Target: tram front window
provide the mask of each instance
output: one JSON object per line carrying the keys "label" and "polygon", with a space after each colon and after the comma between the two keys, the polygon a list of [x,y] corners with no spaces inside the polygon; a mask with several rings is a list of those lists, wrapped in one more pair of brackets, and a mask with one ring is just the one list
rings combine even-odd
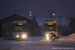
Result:
{"label": "tram front window", "polygon": [[26,25],[25,24],[21,25],[19,25],[15,24],[14,27],[14,32],[25,32],[26,30]]}
{"label": "tram front window", "polygon": [[56,31],[56,24],[50,23],[46,24],[45,25],[45,31]]}

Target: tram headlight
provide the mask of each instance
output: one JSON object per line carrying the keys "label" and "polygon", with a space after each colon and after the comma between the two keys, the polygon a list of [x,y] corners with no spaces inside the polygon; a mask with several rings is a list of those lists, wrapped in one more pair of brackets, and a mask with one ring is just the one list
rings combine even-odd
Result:
{"label": "tram headlight", "polygon": [[46,37],[47,40],[49,40],[49,37]]}
{"label": "tram headlight", "polygon": [[27,38],[27,35],[23,34],[22,37],[23,38]]}
{"label": "tram headlight", "polygon": [[46,37],[50,36],[48,35],[50,34],[46,34]]}
{"label": "tram headlight", "polygon": [[19,38],[19,35],[16,35],[17,38]]}
{"label": "tram headlight", "polygon": [[50,39],[49,34],[46,34],[46,40],[49,40]]}

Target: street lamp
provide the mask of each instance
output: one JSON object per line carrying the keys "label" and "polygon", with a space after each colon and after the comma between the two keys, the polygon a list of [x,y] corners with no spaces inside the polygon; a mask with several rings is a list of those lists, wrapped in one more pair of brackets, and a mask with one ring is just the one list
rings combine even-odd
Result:
{"label": "street lamp", "polygon": [[32,14],[31,10],[29,13],[29,17],[33,16],[32,15],[31,12]]}
{"label": "street lamp", "polygon": [[55,16],[55,13],[53,13],[53,16]]}

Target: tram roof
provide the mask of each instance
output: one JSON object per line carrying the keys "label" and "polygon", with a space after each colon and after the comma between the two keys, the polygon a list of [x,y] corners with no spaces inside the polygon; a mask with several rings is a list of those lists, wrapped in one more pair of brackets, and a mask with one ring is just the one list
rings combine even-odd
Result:
{"label": "tram roof", "polygon": [[45,20],[46,23],[57,23],[57,21],[55,20]]}
{"label": "tram roof", "polygon": [[44,20],[47,21],[57,21],[52,19],[51,19],[49,20]]}

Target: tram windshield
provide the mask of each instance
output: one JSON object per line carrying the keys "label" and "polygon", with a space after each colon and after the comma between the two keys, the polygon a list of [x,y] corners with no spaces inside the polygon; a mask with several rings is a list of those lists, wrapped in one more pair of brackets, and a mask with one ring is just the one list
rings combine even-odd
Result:
{"label": "tram windshield", "polygon": [[22,23],[17,23],[19,24],[14,24],[14,32],[25,32],[26,30],[26,24]]}
{"label": "tram windshield", "polygon": [[45,31],[56,31],[56,24],[54,23],[49,23],[45,24]]}

